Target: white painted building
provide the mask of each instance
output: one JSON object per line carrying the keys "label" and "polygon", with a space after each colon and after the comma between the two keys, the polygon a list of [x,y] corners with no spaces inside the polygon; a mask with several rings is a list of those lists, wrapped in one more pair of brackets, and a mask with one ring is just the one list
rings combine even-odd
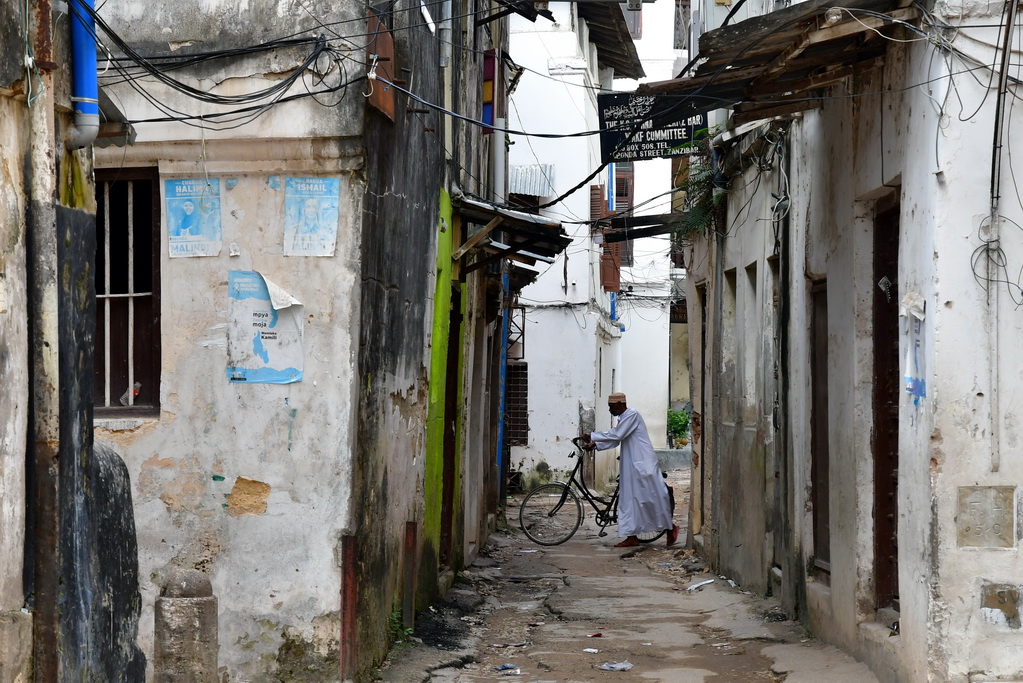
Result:
{"label": "white painted building", "polygon": [[[715,569],[751,591],[773,594],[815,634],[862,658],[884,682],[1018,680],[1023,663],[1019,650],[1020,540],[1018,425],[1015,402],[1023,381],[1012,343],[1023,331],[1019,309],[1023,244],[1023,205],[1017,192],[1019,111],[1011,106],[1018,90],[1018,19],[1012,6],[939,3],[930,13],[919,7],[872,1],[836,9],[819,2],[801,3],[709,32],[699,40],[703,63],[685,78],[640,89],[697,112],[718,106],[714,145],[725,209],[687,252],[694,406],[702,419],[702,436],[694,445],[692,530]],[[744,7],[755,16],[767,8]],[[707,2],[708,14],[723,10]]]}
{"label": "white painted building", "polygon": [[[540,213],[560,219],[573,237],[573,245],[518,297],[524,321],[521,359],[511,361],[528,369],[528,431],[512,442],[511,467],[525,471],[572,468],[570,437],[592,429],[606,429],[610,424],[605,397],[614,390],[627,392],[630,406],[643,413],[655,445],[664,447],[668,401],[670,277],[670,245],[667,235],[631,242],[631,258],[614,274],[615,286],[602,286],[601,237],[589,221],[615,211],[615,171],[613,166],[586,180],[602,164],[598,136],[549,139],[512,135],[509,156],[511,175],[510,194],[526,204],[543,204],[569,194]],[[573,133],[598,130],[597,94],[636,88],[637,77],[670,78],[681,54],[673,46],[675,3],[659,0],[634,13],[614,5],[551,3],[555,22],[512,20],[510,45],[513,59],[525,69],[511,98],[509,128],[534,133]],[[618,182],[618,211],[627,196],[636,213],[666,213],[670,204],[671,161],[662,159],[635,163],[632,172]],[[605,482],[616,469],[613,457],[597,454],[596,479]],[[626,48],[616,47],[607,34],[608,19],[597,11],[613,14],[619,41],[631,34]],[[540,177],[548,182],[515,184],[516,172],[524,179]],[[631,57],[626,63],[606,64],[614,53]]]}

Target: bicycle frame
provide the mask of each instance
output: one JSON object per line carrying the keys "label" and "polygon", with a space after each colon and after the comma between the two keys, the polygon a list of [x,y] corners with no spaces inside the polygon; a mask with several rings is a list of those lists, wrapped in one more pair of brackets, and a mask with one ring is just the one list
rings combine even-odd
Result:
{"label": "bicycle frame", "polygon": [[[619,494],[619,488],[617,483],[614,490],[608,499],[595,495],[587,486],[582,475],[585,451],[579,446],[578,437],[571,440],[576,448],[576,452],[570,453],[569,457],[578,457],[577,463],[566,481],[560,482],[569,488],[574,488],[576,492],[594,510],[594,519],[599,528],[598,537],[603,537],[607,535],[606,527],[617,523],[617,505]],[[556,512],[565,502],[565,496],[555,508]]]}

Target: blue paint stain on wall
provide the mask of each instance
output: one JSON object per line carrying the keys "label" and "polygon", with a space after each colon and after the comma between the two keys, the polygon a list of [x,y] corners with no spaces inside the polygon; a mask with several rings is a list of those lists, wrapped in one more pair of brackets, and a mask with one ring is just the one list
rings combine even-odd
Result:
{"label": "blue paint stain on wall", "polygon": [[[293,440],[293,435],[294,421],[296,417],[297,413],[297,409],[292,408],[289,412],[288,421],[288,446],[287,450],[292,452]],[[287,398],[286,401],[287,404]]]}
{"label": "blue paint stain on wall", "polygon": [[267,185],[268,187],[274,190],[278,190],[278,191],[282,189],[281,177],[276,175],[268,176]]}
{"label": "blue paint stain on wall", "polygon": [[225,181],[226,188],[229,190],[233,189],[237,186],[238,182],[238,178],[226,178]]}

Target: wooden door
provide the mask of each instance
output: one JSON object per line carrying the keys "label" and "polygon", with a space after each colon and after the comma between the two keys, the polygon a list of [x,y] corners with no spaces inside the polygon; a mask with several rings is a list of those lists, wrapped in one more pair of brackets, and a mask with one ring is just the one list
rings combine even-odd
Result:
{"label": "wooden door", "polygon": [[899,238],[899,207],[895,206],[879,213],[875,219],[873,273],[873,327],[874,382],[873,403],[873,434],[875,535],[874,539],[876,607],[898,609],[898,474],[899,394],[900,388],[898,314],[900,296],[897,282]]}
{"label": "wooden door", "polygon": [[815,568],[830,573],[830,488],[829,483],[830,471],[828,391],[829,374],[828,357],[828,316],[827,283],[823,281],[814,283],[811,290],[811,496]]}

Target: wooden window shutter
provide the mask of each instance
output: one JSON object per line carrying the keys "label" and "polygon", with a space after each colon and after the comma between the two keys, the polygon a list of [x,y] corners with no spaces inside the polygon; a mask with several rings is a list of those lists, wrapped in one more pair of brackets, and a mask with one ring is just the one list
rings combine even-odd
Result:
{"label": "wooden window shutter", "polygon": [[[633,216],[632,210],[635,199],[635,170],[632,162],[624,162],[615,166],[615,199],[616,214],[620,216]],[[633,240],[629,239],[620,243],[619,254],[620,258],[619,265],[626,267],[634,266],[633,257]]]}
{"label": "wooden window shutter", "polygon": [[604,243],[601,259],[601,284],[604,290],[608,292],[620,292],[620,278],[622,242]]}
{"label": "wooden window shutter", "polygon": [[[604,200],[605,189],[604,185],[590,185],[590,221],[596,221],[604,217],[607,213],[605,199]],[[601,229],[597,223],[593,223],[591,227],[591,231],[595,232]]]}
{"label": "wooden window shutter", "polygon": [[[605,242],[602,246],[600,269],[601,286],[606,292],[620,292],[621,243],[613,243],[609,244]],[[595,221],[608,215],[607,205],[605,199],[605,185],[590,185],[590,220]],[[598,223],[594,223],[592,227],[593,231],[604,231],[606,227]]]}

